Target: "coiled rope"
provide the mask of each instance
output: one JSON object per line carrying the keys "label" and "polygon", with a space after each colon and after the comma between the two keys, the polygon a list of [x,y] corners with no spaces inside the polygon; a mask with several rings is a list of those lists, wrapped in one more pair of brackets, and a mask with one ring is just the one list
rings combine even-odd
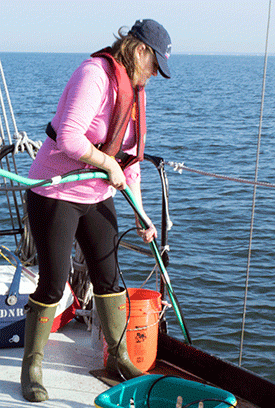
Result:
{"label": "coiled rope", "polygon": [[[2,81],[9,110],[10,115],[13,123],[14,133],[13,137],[15,140],[15,155],[19,150],[22,152],[26,149],[31,158],[34,159],[38,151],[42,144],[42,141],[33,141],[29,139],[26,132],[19,132],[17,126],[12,106],[7,85],[6,82],[4,73],[2,65],[0,60],[0,72]],[[5,107],[4,100],[2,93],[0,88],[0,104],[3,115],[4,120],[8,138],[9,145],[12,145],[13,141],[12,140],[11,133],[8,121],[7,114]],[[0,147],[4,142],[5,138],[4,131],[1,121],[1,116],[0,119]]]}

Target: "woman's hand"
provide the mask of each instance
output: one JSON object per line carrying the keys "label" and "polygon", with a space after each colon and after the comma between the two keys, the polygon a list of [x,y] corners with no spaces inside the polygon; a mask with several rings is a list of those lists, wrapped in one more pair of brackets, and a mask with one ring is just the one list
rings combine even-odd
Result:
{"label": "woman's hand", "polygon": [[127,185],[125,176],[120,166],[115,159],[109,156],[108,155],[106,169],[108,173],[108,183],[115,188],[119,190],[123,190],[125,189]]}
{"label": "woman's hand", "polygon": [[137,233],[143,240],[145,243],[149,243],[153,241],[154,238],[157,238],[157,231],[155,227],[151,221],[147,216],[145,219],[146,223],[150,226],[149,227],[148,229],[143,229],[137,216],[134,218],[136,219]]}
{"label": "woman's hand", "polygon": [[122,190],[126,188],[126,179],[124,174],[120,166],[114,158],[97,149],[94,145],[91,144],[86,154],[82,156],[79,160],[83,162],[96,167],[100,169],[105,170],[108,174],[108,183],[115,188],[119,190]]}

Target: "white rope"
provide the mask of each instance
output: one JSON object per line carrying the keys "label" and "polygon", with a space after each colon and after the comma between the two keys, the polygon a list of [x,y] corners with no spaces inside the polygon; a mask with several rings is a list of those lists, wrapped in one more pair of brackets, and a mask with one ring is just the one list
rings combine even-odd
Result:
{"label": "white rope", "polygon": [[126,328],[128,332],[133,331],[137,331],[146,330],[146,329],[154,326],[158,324],[161,320],[164,314],[167,309],[172,307],[172,305],[164,301],[163,303],[162,301],[163,306],[164,306],[162,310],[161,311],[151,312],[152,313],[156,313],[154,314],[160,313],[157,321],[149,325],[145,326],[137,326],[133,329]]}
{"label": "white rope", "polygon": [[42,141],[34,141],[32,140],[28,137],[26,132],[23,131],[16,134],[14,134],[15,141],[15,145],[14,154],[16,154],[20,151],[23,152],[26,150],[32,159],[34,160],[36,155],[38,151],[42,145]]}

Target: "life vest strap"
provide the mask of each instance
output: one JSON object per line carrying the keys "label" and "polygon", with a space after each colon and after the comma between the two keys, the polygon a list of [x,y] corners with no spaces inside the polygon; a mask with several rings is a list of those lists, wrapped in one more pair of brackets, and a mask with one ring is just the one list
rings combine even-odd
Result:
{"label": "life vest strap", "polygon": [[[135,158],[135,156],[130,155],[120,150],[115,156],[118,162],[121,166],[123,168],[124,168],[130,164]],[[51,124],[51,122],[50,121],[47,125],[46,129],[46,133],[50,138],[56,142],[56,138],[57,136],[56,132]],[[101,150],[103,144],[97,144],[99,145],[94,145],[97,149]]]}
{"label": "life vest strap", "polygon": [[47,125],[46,130],[47,131],[45,131],[48,136],[53,140],[56,142],[56,138],[57,136],[55,131],[51,124],[51,123],[50,121]]}

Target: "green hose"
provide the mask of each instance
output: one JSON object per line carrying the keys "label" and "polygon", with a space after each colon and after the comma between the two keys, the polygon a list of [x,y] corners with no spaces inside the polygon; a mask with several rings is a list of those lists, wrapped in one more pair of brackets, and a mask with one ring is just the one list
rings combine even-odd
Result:
{"label": "green hose", "polygon": [[[172,287],[168,273],[163,263],[161,255],[157,246],[155,238],[149,245],[157,263],[161,273],[164,282],[175,313],[181,328],[183,335],[184,335],[185,343],[191,344],[191,340],[190,335],[185,322],[178,300],[174,291]],[[141,224],[143,228],[147,229],[149,227],[144,218],[143,214],[138,205],[134,196],[128,186],[126,189],[122,191],[123,194],[138,216]]]}
{"label": "green hose", "polygon": [[47,180],[35,179],[26,178],[2,169],[0,169],[0,176],[7,178],[30,187],[33,188],[37,186],[48,186],[63,183],[79,181],[96,178],[108,179],[107,173],[100,171],[90,171],[73,173],[69,173],[62,176],[56,176],[52,178]]}
{"label": "green hose", "polygon": [[[108,174],[103,171],[86,170],[68,173],[62,176],[58,176],[45,180],[32,179],[24,177],[18,175],[2,169],[0,169],[0,176],[10,179],[26,186],[25,188],[20,187],[16,189],[26,189],[33,188],[37,186],[47,186],[70,182],[80,181],[90,179],[108,179]],[[181,328],[186,343],[191,345],[191,339],[187,328],[184,319],[179,303],[171,285],[170,278],[164,265],[155,239],[149,244],[159,268],[175,313]],[[146,229],[148,226],[144,218],[144,213],[140,208],[132,192],[127,185],[126,189],[121,191],[122,193],[138,216],[142,227]],[[9,190],[9,188],[5,186],[4,190]]]}

